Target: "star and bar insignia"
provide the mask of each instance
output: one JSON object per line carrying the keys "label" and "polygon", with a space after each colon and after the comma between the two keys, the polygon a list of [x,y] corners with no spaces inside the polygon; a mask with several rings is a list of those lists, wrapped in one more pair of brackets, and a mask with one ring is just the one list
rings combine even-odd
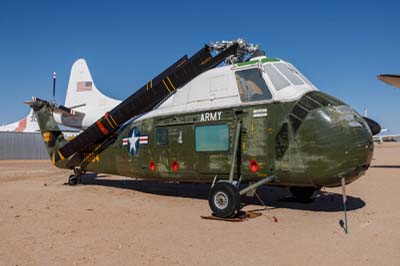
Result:
{"label": "star and bar insignia", "polygon": [[139,129],[135,127],[130,130],[128,137],[122,139],[122,145],[127,147],[130,154],[134,155],[137,153],[140,146],[141,145],[146,145],[149,143],[149,139],[148,135],[141,135]]}

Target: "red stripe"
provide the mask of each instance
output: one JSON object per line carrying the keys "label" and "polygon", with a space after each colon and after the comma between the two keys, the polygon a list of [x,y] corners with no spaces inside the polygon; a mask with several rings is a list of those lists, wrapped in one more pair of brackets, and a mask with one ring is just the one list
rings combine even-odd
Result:
{"label": "red stripe", "polygon": [[26,129],[27,123],[27,118],[24,119],[19,121],[18,126],[15,130],[18,132],[22,132]]}
{"label": "red stripe", "polygon": [[104,135],[108,135],[109,133],[108,131],[103,125],[100,121],[99,119],[97,122],[97,125],[100,130],[103,134]]}

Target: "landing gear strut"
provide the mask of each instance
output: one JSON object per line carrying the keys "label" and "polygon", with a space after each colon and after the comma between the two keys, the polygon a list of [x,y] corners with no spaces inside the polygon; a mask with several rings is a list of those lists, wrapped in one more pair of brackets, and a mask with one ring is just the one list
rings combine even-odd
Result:
{"label": "landing gear strut", "polygon": [[75,169],[74,167],[74,174],[70,175],[68,179],[68,184],[71,186],[77,185],[78,184],[80,180],[80,176],[84,174],[85,174],[86,171],[85,171],[80,168],[76,167]]}
{"label": "landing gear strut", "polygon": [[241,126],[241,122],[237,120],[235,135],[233,151],[231,161],[231,166],[228,180],[221,180],[216,182],[217,176],[214,179],[208,198],[209,205],[215,216],[222,218],[226,218],[234,216],[241,209],[240,197],[251,191],[255,190],[259,187],[265,184],[274,180],[274,176],[269,176],[262,179],[257,182],[239,190],[240,181],[242,180],[242,175],[237,181],[233,181],[239,143]]}

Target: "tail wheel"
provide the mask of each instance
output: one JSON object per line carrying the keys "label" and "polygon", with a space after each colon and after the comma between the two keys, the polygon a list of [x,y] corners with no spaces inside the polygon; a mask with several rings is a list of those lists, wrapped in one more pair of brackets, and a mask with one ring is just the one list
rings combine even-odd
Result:
{"label": "tail wheel", "polygon": [[240,197],[239,193],[237,189],[233,184],[226,182],[219,182],[212,187],[210,191],[208,199],[209,205],[215,216],[219,217],[224,218],[230,217],[234,215],[236,211],[240,209]]}
{"label": "tail wheel", "polygon": [[68,179],[68,184],[71,186],[77,185],[78,179],[75,175],[70,175]]}
{"label": "tail wheel", "polygon": [[312,201],[314,200],[319,190],[318,188],[312,187],[289,187],[289,189],[293,196],[298,200],[303,202]]}

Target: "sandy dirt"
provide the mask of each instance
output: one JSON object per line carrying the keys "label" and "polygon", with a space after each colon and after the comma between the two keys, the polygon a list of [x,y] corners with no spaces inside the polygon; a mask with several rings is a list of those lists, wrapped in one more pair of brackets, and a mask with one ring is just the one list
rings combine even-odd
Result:
{"label": "sandy dirt", "polygon": [[[349,208],[349,235],[345,234],[339,223],[343,216],[340,189],[328,189],[313,203],[295,203],[287,190],[267,187],[260,189],[258,193],[268,207],[260,217],[237,223],[201,219],[200,215],[210,215],[207,199],[209,185],[159,183],[147,182],[107,175],[86,176],[82,185],[72,187],[63,184],[70,172],[54,168],[48,161],[0,161],[0,265],[175,265],[394,265],[400,265],[400,143],[385,143],[376,147],[372,166],[363,177],[347,187]],[[246,210],[262,209],[263,205],[253,198],[245,198]]]}

